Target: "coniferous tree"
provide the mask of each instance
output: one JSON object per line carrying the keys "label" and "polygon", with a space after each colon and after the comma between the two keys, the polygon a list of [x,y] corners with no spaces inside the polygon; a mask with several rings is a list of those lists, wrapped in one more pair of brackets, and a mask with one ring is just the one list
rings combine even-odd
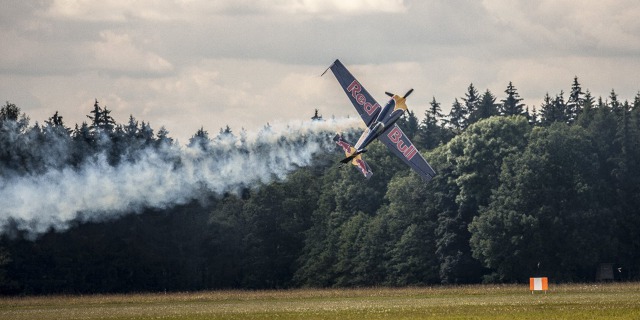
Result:
{"label": "coniferous tree", "polygon": [[75,125],[75,130],[74,128],[73,135],[74,139],[80,139],[84,140],[88,142],[88,141],[92,140],[89,127],[87,123],[83,122],[81,126]]}
{"label": "coniferous tree", "polygon": [[44,122],[46,125],[41,128],[41,134],[37,135],[41,138],[32,149],[38,149],[42,158],[40,161],[47,163],[47,165],[58,169],[62,168],[68,164],[71,157],[72,151],[71,136],[73,131],[65,125],[61,117],[56,110],[54,115]]}
{"label": "coniferous tree", "polygon": [[114,119],[110,114],[112,110],[108,110],[106,106],[105,106],[102,113],[101,125],[103,130],[108,133],[112,132],[116,126],[116,123]]}
{"label": "coniferous tree", "polygon": [[589,90],[587,89],[583,100],[584,102],[584,107],[588,106],[593,109],[596,103],[594,98]]}
{"label": "coniferous tree", "polygon": [[556,96],[554,100],[554,108],[557,112],[558,117],[556,121],[559,122],[569,123],[570,117],[571,116],[569,112],[567,112],[567,106],[564,99],[564,92],[562,91],[557,95]]}
{"label": "coniferous tree", "polygon": [[520,103],[523,99],[519,95],[516,88],[513,85],[510,81],[505,93],[508,95],[505,99],[501,100],[502,104],[501,103],[499,113],[504,116],[519,115],[524,114],[524,104]]}
{"label": "coniferous tree", "polygon": [[[218,142],[221,142],[228,147],[234,148],[236,143],[237,139],[230,127],[226,124],[225,128],[220,128],[218,135],[216,136],[214,140]],[[223,152],[218,155],[223,156]]]}
{"label": "coniferous tree", "polygon": [[153,130],[151,126],[148,122],[142,121],[138,134],[139,139],[141,140],[144,146],[149,146],[153,144],[154,140],[154,134]]}
{"label": "coniferous tree", "polygon": [[22,133],[28,128],[29,124],[29,117],[24,113],[20,114],[20,108],[14,104],[7,101],[5,105],[0,109],[0,127],[4,127],[4,131],[5,130],[11,131],[15,133]]}
{"label": "coniferous tree", "polygon": [[132,139],[136,137],[138,132],[138,121],[132,116],[134,115],[130,115],[129,120],[127,124],[124,128],[125,133],[128,137]]}
{"label": "coniferous tree", "polygon": [[28,157],[28,145],[26,144],[29,139],[29,135],[35,136],[37,130],[29,130],[29,119],[24,113],[20,116],[20,108],[14,104],[7,102],[0,110],[0,177],[6,172],[12,172],[25,173],[29,170],[25,167],[28,165],[26,157]]}
{"label": "coniferous tree", "polygon": [[567,108],[563,96],[563,91],[553,99],[547,93],[544,98],[541,110],[541,124],[544,126],[548,126],[555,122],[569,123],[569,115],[567,112]]}
{"label": "coniferous tree", "polygon": [[226,126],[224,129],[225,130],[221,129],[220,128],[220,133],[223,134],[232,134],[232,132],[231,128],[227,125]]}
{"label": "coniferous tree", "polygon": [[466,110],[467,117],[466,126],[468,126],[482,119],[481,115],[479,112],[479,106],[481,102],[481,98],[478,92],[471,82],[469,86],[465,95],[462,99],[464,102],[464,107]]}
{"label": "coniferous tree", "polygon": [[114,130],[116,123],[112,116],[110,115],[111,111],[106,108],[100,107],[97,98],[94,103],[94,107],[92,111],[89,112],[93,114],[93,116],[87,115],[88,118],[91,119],[91,123],[90,128],[94,134],[95,133],[100,132],[109,134]]}
{"label": "coniferous tree", "polygon": [[579,116],[576,121],[576,124],[586,128],[590,125],[591,121],[594,119],[596,108],[596,104],[594,99],[589,90],[587,90],[584,97],[583,102],[583,106]]}
{"label": "coniferous tree", "polygon": [[617,113],[621,108],[621,104],[618,100],[618,96],[614,89],[612,89],[610,94],[609,97],[609,106],[613,112],[617,114]]}
{"label": "coniferous tree", "polygon": [[45,120],[46,127],[46,131],[52,131],[58,134],[69,136],[71,136],[71,135],[73,131],[65,125],[63,121],[63,117],[58,114],[58,110],[47,120]]}
{"label": "coniferous tree", "polygon": [[525,115],[530,125],[538,125],[540,121],[538,117],[539,117],[536,107],[534,105],[531,112],[529,111],[529,107],[527,106],[526,108]]}
{"label": "coniferous tree", "polygon": [[566,106],[567,120],[569,124],[574,123],[582,111],[584,104],[584,98],[582,97],[584,94],[582,91],[581,85],[579,84],[577,76],[575,76],[574,79]]}
{"label": "coniferous tree", "polygon": [[453,104],[447,120],[447,124],[450,129],[456,134],[460,134],[466,127],[466,118],[467,116],[466,111],[462,104],[461,104],[456,97]]}
{"label": "coniferous tree", "polygon": [[101,126],[102,116],[102,108],[100,107],[97,99],[95,99],[94,107],[92,111],[89,112],[93,114],[93,116],[89,115],[86,116],[91,120],[91,125],[89,126],[93,129],[94,128],[98,128]]}
{"label": "coniferous tree", "polygon": [[477,118],[477,122],[479,120],[488,118],[492,116],[498,115],[498,110],[497,106],[495,102],[497,98],[487,89],[482,96],[480,101],[478,105],[478,108],[475,114],[475,118]]}
{"label": "coniferous tree", "polygon": [[441,109],[440,104],[436,100],[434,96],[429,107],[425,112],[425,117],[422,121],[420,127],[418,137],[418,142],[428,150],[435,148],[443,142],[444,138],[444,128],[439,123],[444,116]]}
{"label": "coniferous tree", "polygon": [[48,125],[52,127],[64,126],[63,119],[62,121],[63,117],[61,116],[59,116],[58,111],[56,111],[53,116],[52,116],[47,120],[44,122]]}
{"label": "coniferous tree", "polygon": [[548,92],[544,96],[541,106],[540,111],[540,124],[544,126],[548,126],[555,121],[557,117],[556,112],[554,109],[554,104]]}
{"label": "coniferous tree", "polygon": [[189,140],[188,147],[192,148],[194,147],[198,147],[202,149],[203,150],[207,150],[208,147],[211,141],[208,132],[203,129],[203,127],[201,127]]}
{"label": "coniferous tree", "polygon": [[169,132],[164,125],[158,131],[156,135],[157,146],[168,145],[169,145],[173,144],[174,140],[169,136]]}
{"label": "coniferous tree", "polygon": [[84,121],[81,126],[75,125],[75,128],[72,133],[72,162],[71,160],[73,166],[78,166],[84,162],[88,158],[92,156],[96,146],[96,141],[90,129],[89,125]]}

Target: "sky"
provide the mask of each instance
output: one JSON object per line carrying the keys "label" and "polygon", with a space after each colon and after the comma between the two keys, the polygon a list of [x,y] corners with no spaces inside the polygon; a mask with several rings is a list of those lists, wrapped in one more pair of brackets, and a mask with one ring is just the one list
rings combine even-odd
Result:
{"label": "sky", "polygon": [[407,104],[421,118],[434,96],[447,113],[455,98],[463,97],[470,82],[481,92],[489,89],[500,101],[510,80],[529,107],[538,106],[546,93],[553,95],[569,91],[574,77],[596,97],[606,98],[614,88],[621,100],[633,100],[640,90],[640,3],[634,0],[539,0],[452,0],[448,1],[378,0],[135,0],[62,0],[46,1],[0,0],[0,99],[14,103],[35,122],[43,122],[58,110],[69,127],[86,121],[95,99],[112,111],[111,115],[120,123],[126,123],[130,115],[150,123],[156,131],[164,125],[183,145],[201,126],[213,136],[227,124],[233,131],[258,129],[268,123],[308,120],[317,108],[324,117],[357,116],[332,74],[320,75],[336,59],[340,59],[379,102],[385,103],[384,91],[403,93],[410,88],[415,89]]}

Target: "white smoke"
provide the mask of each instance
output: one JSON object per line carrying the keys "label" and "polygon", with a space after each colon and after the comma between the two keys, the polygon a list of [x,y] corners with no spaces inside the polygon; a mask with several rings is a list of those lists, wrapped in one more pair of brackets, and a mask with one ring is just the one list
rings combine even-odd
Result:
{"label": "white smoke", "polygon": [[311,165],[314,155],[323,152],[333,152],[335,148],[332,138],[336,131],[348,130],[358,125],[356,119],[336,119],[322,122],[303,122],[271,125],[257,132],[242,132],[239,136],[214,138],[210,146],[204,149],[198,147],[188,148],[174,145],[158,150],[151,148],[142,150],[135,161],[123,162],[115,166],[109,164],[104,155],[77,168],[50,169],[43,174],[11,177],[0,181],[0,231],[4,233],[9,223],[36,236],[52,227],[59,231],[68,228],[70,222],[80,216],[83,220],[100,221],[148,208],[164,208],[186,203],[205,193],[221,194],[284,178],[296,168]]}

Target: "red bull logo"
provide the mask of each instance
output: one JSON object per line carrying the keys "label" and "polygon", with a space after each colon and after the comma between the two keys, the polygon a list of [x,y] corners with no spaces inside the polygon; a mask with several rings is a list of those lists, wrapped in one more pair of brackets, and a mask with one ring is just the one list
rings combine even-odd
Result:
{"label": "red bull logo", "polygon": [[347,92],[350,92],[352,96],[359,105],[363,107],[364,111],[371,116],[380,106],[378,103],[372,104],[368,102],[364,94],[360,93],[362,90],[362,86],[358,81],[354,79],[352,83],[347,87]]}
{"label": "red bull logo", "polygon": [[368,177],[369,171],[368,167],[365,162],[360,158],[356,158],[355,161],[357,166],[364,175]]}
{"label": "red bull logo", "polygon": [[343,148],[343,149],[347,154],[351,152],[351,148],[352,148],[349,144],[342,140],[338,140],[340,141],[336,141],[336,142],[339,146]]}
{"label": "red bull logo", "polygon": [[417,149],[409,142],[405,142],[405,139],[402,139],[404,135],[400,129],[395,125],[387,135],[391,142],[395,143],[397,148],[404,156],[407,160],[411,160],[416,153],[417,153]]}

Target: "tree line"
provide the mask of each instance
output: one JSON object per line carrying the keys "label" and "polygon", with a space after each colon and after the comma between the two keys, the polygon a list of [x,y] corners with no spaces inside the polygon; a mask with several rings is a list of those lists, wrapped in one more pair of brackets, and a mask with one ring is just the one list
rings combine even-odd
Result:
{"label": "tree line", "polygon": [[[640,143],[640,93],[632,102],[620,101],[614,90],[607,98],[595,98],[574,78],[569,94],[546,95],[539,109],[528,110],[511,82],[500,101],[488,90],[480,94],[472,83],[461,99],[455,99],[447,115],[434,97],[421,121],[410,111],[400,124],[436,170],[437,176],[427,185],[381,144],[375,142],[365,156],[375,175],[366,181],[354,170],[334,165],[339,153],[318,155],[313,166],[298,168],[284,180],[242,189],[236,193],[210,194],[168,209],[148,209],[113,220],[99,222],[77,219],[67,231],[52,230],[34,238],[19,228],[6,226],[0,244],[0,289],[7,294],[85,293],[240,288],[340,287],[386,285],[391,286],[493,282],[524,282],[531,276],[548,276],[553,281],[594,281],[597,267],[602,263],[613,263],[616,280],[631,280],[640,278]],[[10,102],[0,109],[0,176],[38,174],[55,167],[77,166],[99,155],[106,155],[112,165],[135,158],[138,150],[174,143],[164,128],[155,133],[148,123],[139,123],[131,116],[127,124],[119,124],[96,102],[88,117],[90,122],[68,129],[57,112],[42,125],[29,126],[29,118]],[[189,142],[189,147],[205,147],[219,137],[238,139],[228,126],[214,139],[201,127]]]}

